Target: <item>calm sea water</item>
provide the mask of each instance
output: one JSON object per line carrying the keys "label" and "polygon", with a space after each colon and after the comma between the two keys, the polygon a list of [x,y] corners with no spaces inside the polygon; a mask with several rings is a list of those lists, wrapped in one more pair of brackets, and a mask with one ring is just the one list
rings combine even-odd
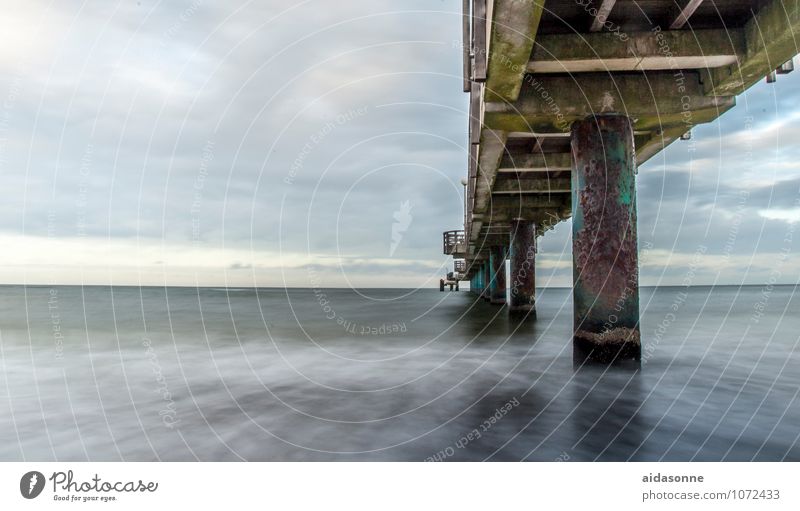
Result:
{"label": "calm sea water", "polygon": [[509,320],[506,310],[481,302],[469,293],[440,293],[435,290],[281,290],[102,287],[26,287],[0,286],[0,460],[653,460],[800,460],[800,317],[800,300],[794,287],[710,287],[642,289],[644,357],[640,371],[573,367],[570,338],[572,313],[569,289],[540,290],[537,321]]}

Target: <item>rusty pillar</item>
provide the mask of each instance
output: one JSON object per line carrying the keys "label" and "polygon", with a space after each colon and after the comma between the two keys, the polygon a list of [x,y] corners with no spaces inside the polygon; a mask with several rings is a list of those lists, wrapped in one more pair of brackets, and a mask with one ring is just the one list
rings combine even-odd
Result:
{"label": "rusty pillar", "polygon": [[505,267],[506,255],[506,250],[504,246],[492,246],[490,252],[490,267],[491,271],[490,300],[492,304],[505,304],[506,300],[506,271]]}
{"label": "rusty pillar", "polygon": [[510,250],[509,258],[510,262],[510,293],[509,312],[535,313],[535,282],[536,226],[534,222],[518,219],[511,221]]}
{"label": "rusty pillar", "polygon": [[573,291],[574,313],[574,363],[593,362],[608,363],[626,360],[641,360],[641,347],[639,321],[638,259],[637,245],[634,135],[630,119],[622,115],[596,115],[574,123],[571,132],[572,166]]}

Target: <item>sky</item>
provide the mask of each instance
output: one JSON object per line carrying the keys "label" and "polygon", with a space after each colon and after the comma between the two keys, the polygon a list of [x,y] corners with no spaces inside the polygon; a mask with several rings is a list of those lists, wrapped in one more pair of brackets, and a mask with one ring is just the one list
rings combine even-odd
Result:
{"label": "sky", "polygon": [[[435,287],[452,260],[441,253],[441,231],[461,228],[467,141],[467,96],[461,92],[460,1],[314,0],[303,1],[58,1],[22,0],[3,2],[0,31],[0,283],[324,287]],[[737,99],[737,106],[713,123],[694,128],[691,141],[679,141],[638,168],[638,203],[641,283],[645,285],[797,283],[800,263],[791,239],[800,219],[800,74],[781,75],[776,84],[759,83]],[[570,222],[564,222],[540,240],[536,277],[540,286],[568,286],[571,282]]]}

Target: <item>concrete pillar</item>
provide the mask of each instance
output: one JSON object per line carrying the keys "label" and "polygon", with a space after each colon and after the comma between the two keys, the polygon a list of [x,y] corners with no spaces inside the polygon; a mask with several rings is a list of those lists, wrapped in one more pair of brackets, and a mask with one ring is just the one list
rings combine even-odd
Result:
{"label": "concrete pillar", "polygon": [[630,119],[622,115],[596,115],[574,123],[571,132],[572,166],[573,290],[574,312],[574,360],[576,364],[585,361],[607,363],[624,360],[640,360],[641,350],[639,323],[638,256],[637,246],[634,136]]}
{"label": "concrete pillar", "polygon": [[506,277],[505,272],[506,250],[504,246],[492,246],[490,252],[491,283],[490,290],[490,302],[494,304],[504,305],[506,301]]}
{"label": "concrete pillar", "polygon": [[490,301],[491,297],[491,280],[492,282],[491,273],[491,267],[490,260],[484,262],[482,266],[483,270],[483,292],[482,296],[486,301]]}
{"label": "concrete pillar", "polygon": [[510,277],[509,282],[510,294],[509,312],[535,313],[535,282],[536,226],[534,222],[520,219],[516,219],[511,221],[510,250]]}

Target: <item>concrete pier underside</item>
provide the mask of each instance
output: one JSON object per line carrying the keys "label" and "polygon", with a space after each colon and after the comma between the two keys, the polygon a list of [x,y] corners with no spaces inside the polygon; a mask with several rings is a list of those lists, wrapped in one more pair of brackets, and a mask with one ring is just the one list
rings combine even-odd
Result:
{"label": "concrete pier underside", "polygon": [[[486,300],[492,299],[492,267],[501,268],[495,246],[507,247],[510,259],[509,311],[535,311],[535,265],[537,240],[558,223],[573,218],[573,263],[576,361],[588,352],[593,360],[605,362],[639,358],[641,341],[638,320],[635,177],[637,167],[688,133],[694,126],[713,121],[735,105],[735,97],[797,54],[796,34],[800,33],[800,0],[740,0],[729,2],[655,0],[644,3],[598,0],[593,10],[578,2],[495,0],[467,0],[464,21],[464,91],[470,94],[469,150],[463,256],[468,272]],[[608,208],[606,216],[596,217],[598,204]]]}

